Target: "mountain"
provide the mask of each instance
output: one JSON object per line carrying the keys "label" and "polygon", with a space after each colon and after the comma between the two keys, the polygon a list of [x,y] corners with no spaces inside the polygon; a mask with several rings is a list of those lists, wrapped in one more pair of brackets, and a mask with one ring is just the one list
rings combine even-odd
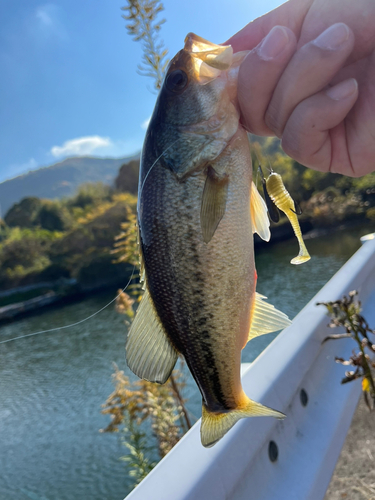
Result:
{"label": "mountain", "polygon": [[115,159],[111,158],[85,157],[74,157],[66,159],[50,166],[31,171],[27,173],[9,180],[0,183],[0,204],[3,217],[12,205],[27,196],[31,196],[50,199],[59,198],[72,195],[76,190],[79,185],[89,182],[102,182],[109,185],[113,184],[121,165],[139,157],[139,155]]}

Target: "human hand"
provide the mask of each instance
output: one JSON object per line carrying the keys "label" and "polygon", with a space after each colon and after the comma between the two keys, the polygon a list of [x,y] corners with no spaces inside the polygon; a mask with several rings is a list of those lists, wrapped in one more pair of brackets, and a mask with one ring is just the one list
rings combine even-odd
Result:
{"label": "human hand", "polygon": [[250,132],[259,135],[275,135],[281,138],[283,150],[297,161],[316,170],[327,171],[353,176],[360,176],[375,170],[375,2],[371,0],[292,0],[252,22],[228,41],[236,51],[253,49],[239,68],[238,94],[243,123]]}

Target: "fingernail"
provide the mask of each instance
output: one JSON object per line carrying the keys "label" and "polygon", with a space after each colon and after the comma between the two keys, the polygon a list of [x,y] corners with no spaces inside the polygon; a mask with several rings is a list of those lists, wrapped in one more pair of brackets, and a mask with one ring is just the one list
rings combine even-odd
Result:
{"label": "fingernail", "polygon": [[319,47],[326,50],[334,50],[338,49],[341,45],[347,41],[350,35],[349,28],[343,23],[338,23],[333,25],[316,38],[313,43]]}
{"label": "fingernail", "polygon": [[287,44],[289,40],[289,36],[287,30],[283,27],[279,26],[275,26],[268,34],[263,40],[257,50],[258,54],[260,58],[267,61],[273,59],[283,51]]}
{"label": "fingernail", "polygon": [[340,83],[326,91],[326,93],[331,99],[336,100],[341,100],[346,98],[350,96],[357,91],[358,85],[357,80],[353,78]]}

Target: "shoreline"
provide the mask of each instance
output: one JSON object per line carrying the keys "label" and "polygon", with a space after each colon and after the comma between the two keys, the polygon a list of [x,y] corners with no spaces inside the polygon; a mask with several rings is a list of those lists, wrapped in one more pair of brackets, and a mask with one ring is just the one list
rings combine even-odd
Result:
{"label": "shoreline", "polygon": [[45,310],[56,308],[60,308],[73,303],[77,303],[84,300],[90,296],[99,294],[111,290],[116,290],[123,287],[129,279],[131,275],[120,277],[115,281],[100,284],[94,287],[84,287],[75,286],[73,291],[66,291],[62,294],[51,290],[43,294],[24,301],[12,303],[6,306],[0,307],[0,328],[2,326],[30,316],[36,315]]}
{"label": "shoreline", "polygon": [[[74,279],[61,279],[51,282],[44,282],[26,285],[0,291],[0,299],[6,297],[10,299],[12,295],[22,294],[34,290],[44,292],[25,300],[13,302],[0,307],[0,326],[28,316],[37,314],[42,311],[48,308],[55,308],[62,307],[69,304],[83,300],[89,296],[97,294],[110,289],[123,287],[123,283],[128,281],[130,277],[131,273],[127,273],[117,279],[109,282],[102,282],[90,287],[82,285]],[[315,227],[311,219],[300,219],[300,224],[304,240],[309,240],[321,237],[331,233],[351,228],[358,227],[358,220],[351,220],[343,223],[337,226]],[[286,218],[278,225],[271,223],[271,240],[268,242],[263,241],[257,234],[254,234],[254,248],[261,248],[267,245],[274,245],[295,238],[292,226]],[[364,226],[366,221],[361,220]]]}

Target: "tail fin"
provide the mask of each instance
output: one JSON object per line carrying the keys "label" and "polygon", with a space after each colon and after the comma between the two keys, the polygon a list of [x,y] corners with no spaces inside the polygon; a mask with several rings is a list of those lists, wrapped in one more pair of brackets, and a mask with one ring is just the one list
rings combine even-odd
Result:
{"label": "tail fin", "polygon": [[233,410],[226,413],[214,413],[209,411],[203,402],[202,409],[201,436],[201,442],[204,447],[211,447],[219,441],[241,418],[261,416],[271,416],[280,419],[285,419],[285,414],[262,405],[246,397],[247,402],[244,408]]}

